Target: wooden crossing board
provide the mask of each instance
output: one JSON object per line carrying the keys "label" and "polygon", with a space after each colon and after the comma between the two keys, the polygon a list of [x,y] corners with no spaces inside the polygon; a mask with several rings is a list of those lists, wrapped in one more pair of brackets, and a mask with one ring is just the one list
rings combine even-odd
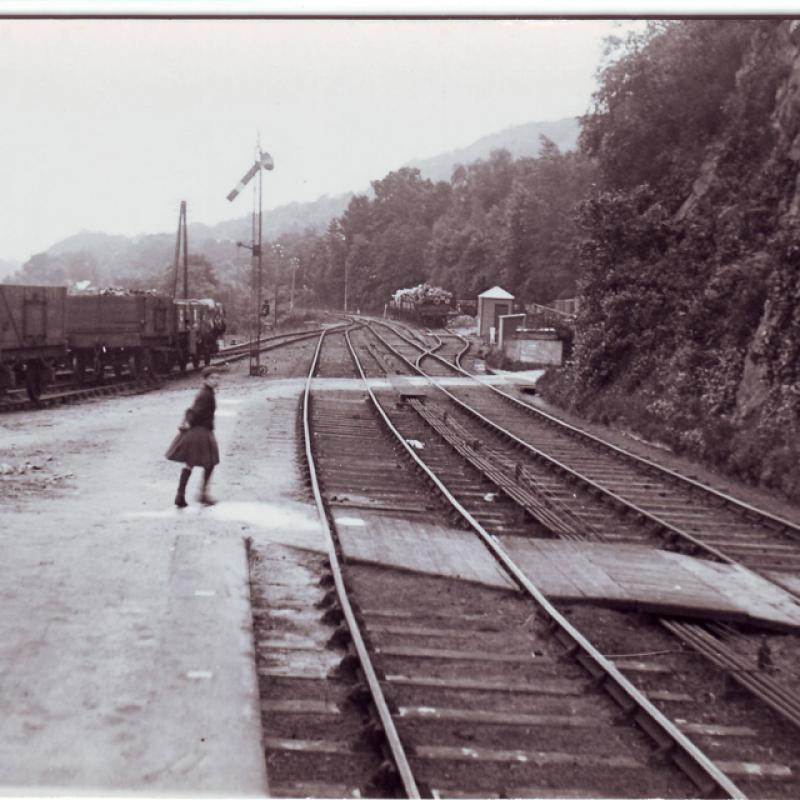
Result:
{"label": "wooden crossing board", "polygon": [[[593,603],[672,616],[735,621],[780,630],[800,630],[800,602],[782,588],[744,568],[712,562],[644,546],[512,537],[499,537],[503,547],[534,584],[552,600]],[[333,512],[347,559],[429,574],[461,579],[499,588],[516,588],[479,539],[468,531],[361,509],[337,508]]]}
{"label": "wooden crossing board", "polygon": [[346,508],[333,508],[333,515],[346,557],[351,560],[383,565],[428,574],[462,579],[490,586],[516,590],[516,585],[503,571],[475,535],[469,532],[428,522],[420,522],[360,509]]}

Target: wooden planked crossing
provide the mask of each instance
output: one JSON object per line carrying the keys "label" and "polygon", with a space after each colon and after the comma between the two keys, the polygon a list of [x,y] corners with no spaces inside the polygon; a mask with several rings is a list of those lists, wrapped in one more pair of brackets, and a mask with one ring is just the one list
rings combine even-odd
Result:
{"label": "wooden planked crossing", "polygon": [[428,522],[423,522],[351,507],[332,509],[337,529],[347,558],[354,560],[429,574],[461,579],[499,588],[516,589],[516,585],[503,571],[474,534]]}
{"label": "wooden planked crossing", "polygon": [[[600,604],[618,608],[670,616],[738,622],[779,630],[800,630],[800,602],[782,588],[742,567],[722,564],[643,546],[514,537],[499,537],[501,545],[535,585],[552,600]],[[335,508],[333,513],[347,559],[469,581],[489,586],[510,589],[516,588],[484,545],[473,533],[432,523],[355,508]]]}

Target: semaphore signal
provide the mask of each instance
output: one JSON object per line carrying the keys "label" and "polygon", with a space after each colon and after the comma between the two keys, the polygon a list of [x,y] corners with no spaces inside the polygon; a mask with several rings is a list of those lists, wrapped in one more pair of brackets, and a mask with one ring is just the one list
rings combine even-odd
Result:
{"label": "semaphore signal", "polygon": [[[228,201],[233,201],[251,180],[258,174],[258,182],[253,203],[257,202],[257,224],[253,224],[253,238],[249,245],[238,241],[236,247],[244,247],[250,250],[253,256],[253,267],[255,271],[255,302],[253,308],[254,315],[255,343],[251,333],[250,346],[250,375],[261,375],[260,353],[261,318],[262,314],[262,194],[263,170],[273,170],[274,163],[270,154],[261,150],[259,142],[256,148],[256,158],[252,166],[227,196]],[[254,208],[254,218],[256,213]]]}
{"label": "semaphore signal", "polygon": [[253,165],[243,177],[232,191],[227,196],[227,200],[232,201],[239,194],[254,176],[258,173],[260,169],[272,170],[274,167],[274,163],[269,153],[263,152],[259,150],[259,156]]}

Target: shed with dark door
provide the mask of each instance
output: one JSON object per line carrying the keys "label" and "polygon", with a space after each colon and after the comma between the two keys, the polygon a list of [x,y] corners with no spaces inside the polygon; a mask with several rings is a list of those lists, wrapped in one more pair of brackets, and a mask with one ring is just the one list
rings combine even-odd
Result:
{"label": "shed with dark door", "polygon": [[491,331],[495,330],[495,337],[499,326],[499,317],[512,314],[514,296],[497,285],[485,291],[478,296],[478,335],[491,340]]}

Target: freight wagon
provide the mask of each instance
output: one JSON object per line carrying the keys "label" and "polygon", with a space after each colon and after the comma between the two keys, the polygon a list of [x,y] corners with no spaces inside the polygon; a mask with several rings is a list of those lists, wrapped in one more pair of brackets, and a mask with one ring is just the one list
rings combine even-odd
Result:
{"label": "freight wagon", "polygon": [[208,366],[212,355],[218,352],[218,341],[225,329],[223,306],[211,299],[198,300],[194,299],[172,300],[167,296],[155,293],[127,294],[76,295],[67,297],[67,341],[76,374],[81,380],[90,367],[96,380],[102,379],[106,366],[111,366],[118,376],[125,367],[134,378],[150,372],[167,373],[177,364],[182,372],[190,360],[197,369],[202,363]]}
{"label": "freight wagon", "polygon": [[442,327],[446,324],[449,313],[452,307],[452,293],[443,289],[425,284],[421,284],[415,287],[396,291],[389,302],[389,314],[394,318],[405,318],[429,327]]}
{"label": "freight wagon", "polygon": [[[226,329],[225,317],[223,305],[211,299],[183,299],[174,301],[178,314],[177,323],[179,334],[181,352],[185,354],[187,359],[191,360],[196,370],[201,362],[209,366],[211,356],[219,352],[219,342]],[[185,369],[185,361],[179,363],[184,365],[180,368]]]}
{"label": "freight wagon", "polygon": [[42,387],[51,377],[56,365],[63,362],[66,352],[66,338],[65,323],[67,294],[65,287],[9,285],[0,285],[0,395],[9,388],[19,385],[25,385],[30,397],[35,398],[39,396]]}
{"label": "freight wagon", "polygon": [[174,308],[170,297],[153,294],[124,294],[116,295],[88,294],[67,296],[67,342],[74,371],[79,380],[85,380],[87,369],[91,369],[95,380],[101,381],[107,366],[111,366],[117,375],[121,375],[124,366],[136,378],[148,371],[167,372],[177,360],[177,334]]}
{"label": "freight wagon", "polygon": [[0,285],[0,393],[11,387],[25,385],[31,399],[38,398],[44,385],[52,378],[56,367],[70,367],[79,381],[85,381],[90,371],[93,382],[102,383],[107,366],[111,367],[119,377],[125,369],[134,377],[170,371],[176,364],[184,371],[190,360],[197,369],[201,363],[208,364],[212,355],[218,352],[218,340],[225,329],[223,305],[211,300],[173,300],[167,296],[153,292],[133,293],[122,290],[97,294],[68,295],[64,287]]}

